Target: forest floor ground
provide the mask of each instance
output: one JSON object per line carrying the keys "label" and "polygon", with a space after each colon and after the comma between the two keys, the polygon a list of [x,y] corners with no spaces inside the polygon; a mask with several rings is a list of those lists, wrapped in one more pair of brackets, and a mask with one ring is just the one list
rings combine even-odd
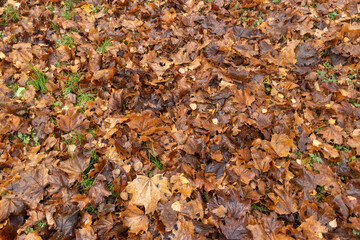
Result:
{"label": "forest floor ground", "polygon": [[356,1],[268,0],[180,0],[50,1],[2,0],[0,7],[0,239],[38,240],[43,239],[211,239],[357,239],[360,235],[360,97],[359,65],[360,49],[360,5]]}

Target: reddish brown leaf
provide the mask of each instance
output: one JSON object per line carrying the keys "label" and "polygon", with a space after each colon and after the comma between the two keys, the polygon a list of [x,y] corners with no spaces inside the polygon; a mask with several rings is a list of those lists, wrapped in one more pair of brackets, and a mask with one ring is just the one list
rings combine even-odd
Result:
{"label": "reddish brown leaf", "polygon": [[81,127],[87,129],[89,125],[88,121],[86,120],[84,115],[77,112],[78,111],[74,108],[68,110],[66,115],[62,115],[58,116],[57,122],[60,129],[67,132],[74,131],[78,128]]}
{"label": "reddish brown leaf", "polygon": [[144,211],[140,210],[140,209],[133,205],[130,205],[127,209],[127,210],[122,213],[122,215],[124,219],[124,225],[128,227],[129,227],[129,232],[131,233],[138,234],[142,232],[146,232],[148,228],[149,221],[148,216],[144,215]]}

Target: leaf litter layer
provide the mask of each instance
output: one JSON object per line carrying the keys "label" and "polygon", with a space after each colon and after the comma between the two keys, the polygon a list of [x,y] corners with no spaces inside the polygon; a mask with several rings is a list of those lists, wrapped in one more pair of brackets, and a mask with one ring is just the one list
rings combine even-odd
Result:
{"label": "leaf litter layer", "polygon": [[6,0],[0,4],[0,107],[0,195],[0,239],[317,239],[356,239],[360,234],[360,183],[359,179],[360,133],[359,62],[360,5],[355,1],[270,0],[244,1],[227,0],[71,1],[21,1]]}

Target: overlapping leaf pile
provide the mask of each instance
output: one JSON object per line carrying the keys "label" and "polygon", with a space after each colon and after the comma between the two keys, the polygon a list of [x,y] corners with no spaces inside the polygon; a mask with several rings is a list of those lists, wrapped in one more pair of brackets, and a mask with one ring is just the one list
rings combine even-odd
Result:
{"label": "overlapping leaf pile", "polygon": [[360,140],[359,58],[360,6],[356,1],[266,0],[247,1],[225,0],[189,0],[41,1],[1,1],[0,83],[0,194],[0,239],[9,239],[155,239],[355,239],[360,233],[360,170],[359,166]]}

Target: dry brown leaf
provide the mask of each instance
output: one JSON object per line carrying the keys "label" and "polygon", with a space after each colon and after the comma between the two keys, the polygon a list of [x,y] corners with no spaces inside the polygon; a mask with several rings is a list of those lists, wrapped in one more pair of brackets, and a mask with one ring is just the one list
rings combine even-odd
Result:
{"label": "dry brown leaf", "polygon": [[148,229],[149,220],[147,216],[143,213],[145,212],[141,210],[137,207],[133,205],[129,205],[129,207],[123,212],[122,213],[124,224],[125,226],[129,227],[129,232],[131,233],[138,234],[142,232],[146,232]]}
{"label": "dry brown leaf", "polygon": [[294,147],[293,140],[288,137],[287,135],[283,134],[273,134],[271,140],[271,145],[274,149],[276,153],[277,153],[279,157],[285,157],[289,156],[291,148]]}
{"label": "dry brown leaf", "polygon": [[151,178],[142,175],[138,175],[136,179],[129,183],[126,188],[126,191],[133,194],[130,201],[131,204],[143,206],[145,207],[145,214],[151,213],[155,211],[157,207],[158,202],[163,199],[167,199],[167,197],[171,196],[171,192],[169,191],[170,185],[168,179],[160,174],[157,174]]}

